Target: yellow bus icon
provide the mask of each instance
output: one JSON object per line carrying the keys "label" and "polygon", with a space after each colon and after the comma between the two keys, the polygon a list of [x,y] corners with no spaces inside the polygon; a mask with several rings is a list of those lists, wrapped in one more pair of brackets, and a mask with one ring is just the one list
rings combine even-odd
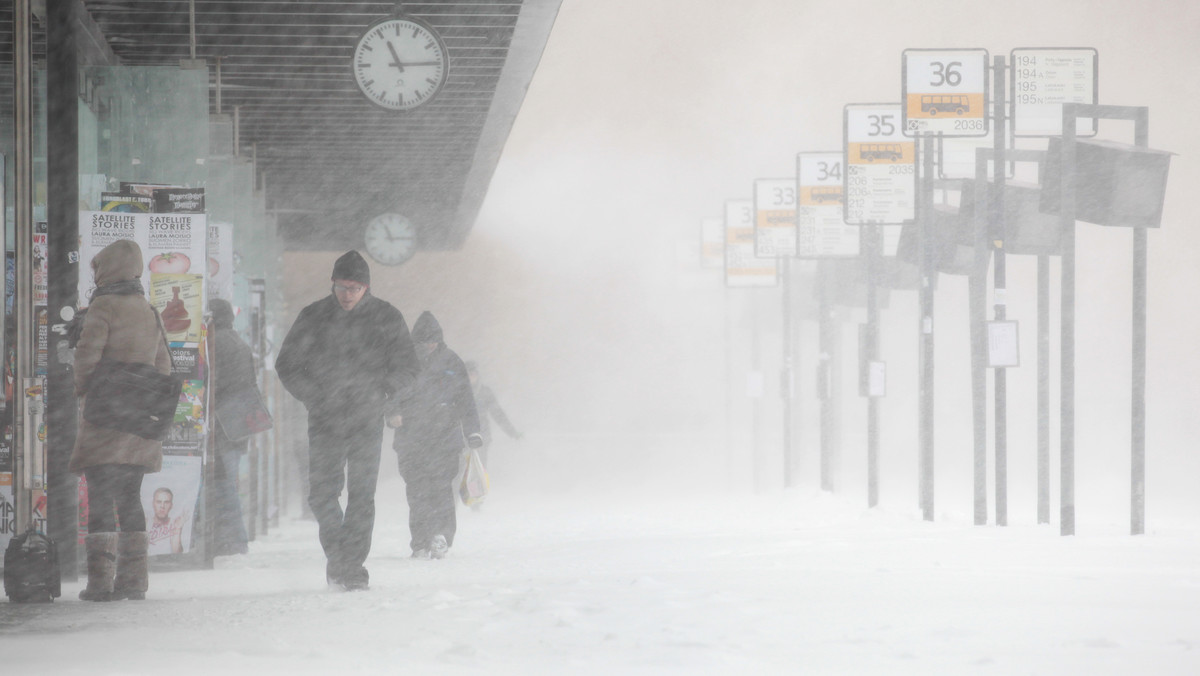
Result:
{"label": "yellow bus icon", "polygon": [[873,144],[867,143],[860,146],[859,151],[859,155],[861,159],[872,162],[878,159],[885,159],[891,161],[897,161],[901,159],[903,155],[901,144],[890,143],[882,144]]}
{"label": "yellow bus icon", "polygon": [[920,101],[921,111],[935,116],[942,112],[953,112],[960,116],[971,110],[969,98],[964,95],[922,95]]}

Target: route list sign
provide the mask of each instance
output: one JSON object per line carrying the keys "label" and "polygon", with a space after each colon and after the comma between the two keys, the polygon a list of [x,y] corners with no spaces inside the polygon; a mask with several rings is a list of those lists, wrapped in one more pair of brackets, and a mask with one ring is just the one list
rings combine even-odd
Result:
{"label": "route list sign", "polygon": [[[1056,136],[1062,134],[1062,103],[1096,104],[1098,100],[1098,52],[1091,48],[1018,48],[1011,51],[1013,93],[1012,114],[1015,136]],[[1089,118],[1081,118],[1076,121],[1076,135],[1090,136],[1095,134],[1095,122]]]}
{"label": "route list sign", "polygon": [[796,183],[793,178],[785,179],[758,179],[754,181],[755,243],[755,254],[760,257],[790,257],[796,255]]}
{"label": "route list sign", "polygon": [[725,202],[725,278],[727,287],[771,287],[776,285],[777,277],[777,264],[775,258],[760,258],[755,255],[755,237],[753,211],[754,205],[752,200],[733,200]]}
{"label": "route list sign", "polygon": [[849,104],[844,107],[844,220],[849,225],[898,224],[914,220],[916,187],[915,174],[915,142],[903,135],[901,127],[902,112],[900,104]]}
{"label": "route list sign", "polygon": [[855,257],[859,254],[859,227],[846,225],[843,216],[843,154],[839,152],[812,152],[797,154],[797,188],[798,204],[796,212],[797,234],[797,256],[801,258],[822,258]]}

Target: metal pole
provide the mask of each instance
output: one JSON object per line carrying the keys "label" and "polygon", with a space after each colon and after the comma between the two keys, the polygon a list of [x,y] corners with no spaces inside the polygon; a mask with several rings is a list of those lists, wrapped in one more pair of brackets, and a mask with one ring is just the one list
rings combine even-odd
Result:
{"label": "metal pole", "polygon": [[723,326],[724,334],[725,380],[725,432],[726,474],[730,489],[734,487],[735,468],[733,434],[733,397],[734,377],[732,329],[731,324],[731,309],[732,297],[728,286],[723,289],[724,307],[724,321]]}
{"label": "metal pole", "polygon": [[1060,223],[1062,230],[1062,244],[1060,330],[1060,535],[1073,535],[1075,531],[1075,339],[1075,165],[1076,111],[1075,104],[1063,104],[1062,143],[1060,196]]}
{"label": "metal pole", "polygon": [[[762,478],[763,462],[760,456],[762,452],[760,434],[762,411],[762,396],[751,396],[752,413],[752,445],[753,485],[756,492],[761,491],[763,487]],[[758,293],[750,296],[750,304],[752,316],[752,370],[756,377],[761,377],[761,346],[760,341],[761,333],[758,306],[759,302]],[[755,395],[761,394],[755,391]]]}
{"label": "metal pole", "polygon": [[986,431],[986,418],[987,392],[986,383],[987,343],[985,330],[986,318],[986,286],[990,247],[988,240],[987,212],[984,206],[988,200],[987,161],[983,149],[977,150],[973,200],[974,208],[973,221],[975,260],[969,280],[969,314],[971,355],[974,521],[975,525],[986,525],[988,517],[986,482],[987,475],[986,462],[987,448]]}
{"label": "metal pole", "polygon": [[33,523],[30,464],[34,460],[27,455],[28,440],[32,431],[27,429],[25,423],[27,404],[24,389],[25,380],[34,374],[32,286],[33,129],[32,116],[32,36],[30,0],[14,0],[13,9],[14,50],[15,196],[15,243],[16,249],[14,315],[16,322],[16,367],[13,406],[14,503],[17,533],[26,531]]}
{"label": "metal pole", "polygon": [[834,268],[830,262],[821,261],[818,267],[819,320],[818,331],[819,354],[818,371],[818,395],[820,410],[820,488],[825,491],[834,491],[834,485],[832,467],[832,444],[835,432],[834,407],[832,400],[834,391],[833,376],[833,326],[834,320],[831,300]]}
{"label": "metal pole", "polygon": [[45,402],[46,409],[47,507],[48,532],[58,548],[59,565],[63,579],[77,579],[76,545],[78,526],[78,479],[68,468],[76,437],[77,409],[73,379],[73,357],[65,333],[65,322],[74,315],[77,303],[79,228],[79,173],[78,150],[79,70],[76,26],[79,4],[74,2],[52,2],[47,5],[47,212],[47,264],[49,272],[47,283],[47,364]]}
{"label": "metal pole", "polygon": [[[1005,201],[1005,138],[1002,130],[1005,117],[1005,56],[995,55],[993,68],[994,82],[994,93],[993,122],[995,126],[994,141],[993,169],[995,178],[993,190],[989,201],[990,221],[994,246],[994,318],[998,321],[1006,320],[1006,256],[1005,252],[1006,228],[1004,209]],[[995,497],[996,525],[1007,526],[1007,386],[1006,371],[1002,366],[994,369],[995,405],[994,421],[995,429]]]}
{"label": "metal pole", "polygon": [[783,306],[782,317],[783,322],[782,333],[782,353],[783,365],[781,373],[781,392],[783,404],[783,459],[784,487],[789,488],[793,485],[794,473],[794,461],[793,418],[794,408],[793,389],[794,337],[793,332],[791,259],[784,257],[782,261],[782,302]]}
{"label": "metal pole", "polygon": [[[1131,455],[1131,534],[1138,535],[1145,533],[1145,427],[1146,421],[1145,390],[1147,341],[1146,336],[1147,310],[1147,277],[1148,259],[1147,228],[1141,224],[1135,224],[1133,231],[1132,332]],[[1135,145],[1144,148],[1148,146],[1149,108],[1139,108],[1135,121]]]}
{"label": "metal pole", "polygon": [[1050,442],[1049,405],[1050,386],[1049,379],[1050,364],[1049,359],[1049,290],[1050,264],[1048,255],[1039,255],[1037,261],[1038,287],[1037,291],[1038,303],[1038,386],[1037,397],[1038,419],[1038,431],[1037,482],[1038,486],[1037,517],[1039,524],[1050,524],[1050,461],[1049,446]]}
{"label": "metal pole", "polygon": [[866,260],[867,272],[867,307],[866,354],[865,363],[860,363],[860,369],[866,370],[861,377],[866,377],[867,395],[867,462],[868,484],[868,507],[878,506],[879,485],[879,420],[878,399],[870,393],[870,363],[878,359],[878,323],[879,319],[878,298],[878,257],[881,247],[880,225],[869,225],[865,227],[868,240]]}
{"label": "metal pole", "polygon": [[933,284],[938,273],[934,264],[934,236],[932,228],[934,137],[925,134],[922,152],[922,169],[919,202],[921,206],[917,222],[920,258],[920,314],[918,330],[919,354],[919,491],[920,505],[924,520],[930,521],[934,520],[934,372],[934,293]]}

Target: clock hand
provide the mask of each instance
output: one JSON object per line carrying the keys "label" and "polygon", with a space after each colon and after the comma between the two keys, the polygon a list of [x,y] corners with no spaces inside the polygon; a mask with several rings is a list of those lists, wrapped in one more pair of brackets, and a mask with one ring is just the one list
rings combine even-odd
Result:
{"label": "clock hand", "polygon": [[398,68],[399,72],[404,72],[404,67],[394,47],[390,41],[388,41],[387,45],[393,59],[393,62],[388,65]]}

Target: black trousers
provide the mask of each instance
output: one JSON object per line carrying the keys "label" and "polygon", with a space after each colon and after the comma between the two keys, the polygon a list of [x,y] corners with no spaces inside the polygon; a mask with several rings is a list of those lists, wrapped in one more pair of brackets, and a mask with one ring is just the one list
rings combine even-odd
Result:
{"label": "black trousers", "polygon": [[88,495],[88,533],[116,532],[118,518],[121,530],[125,532],[146,531],[146,518],[141,502],[141,487],[146,468],[137,465],[103,464],[84,469]]}
{"label": "black trousers", "polygon": [[[330,566],[341,574],[352,574],[361,570],[370,550],[375,516],[375,495],[380,464],[383,424],[381,415],[345,417],[309,412],[309,504],[318,523],[320,541]],[[347,493],[345,510],[339,503],[343,487]]]}
{"label": "black trousers", "polygon": [[238,478],[240,459],[245,450],[244,445],[239,447],[224,443],[219,438],[216,445],[215,461],[213,476],[212,507],[212,522],[214,546],[218,555],[232,553],[246,553],[248,546],[248,537],[239,495]]}
{"label": "black trousers", "polygon": [[453,545],[456,528],[456,509],[452,474],[449,478],[441,477],[406,477],[406,496],[409,507],[410,545],[413,551],[429,548],[432,538],[439,533],[445,537],[448,545]]}

